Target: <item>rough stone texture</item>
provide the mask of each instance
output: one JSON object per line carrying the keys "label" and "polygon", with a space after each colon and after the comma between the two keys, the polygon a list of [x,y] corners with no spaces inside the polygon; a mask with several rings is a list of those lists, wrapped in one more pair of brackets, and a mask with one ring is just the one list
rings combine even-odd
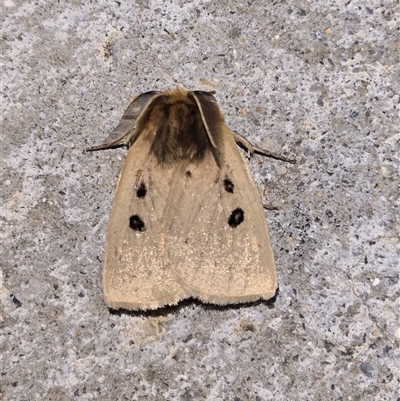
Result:
{"label": "rough stone texture", "polygon": [[[260,1],[119,1],[68,2],[7,0],[2,2],[2,245],[1,399],[6,400],[273,400],[396,400],[399,393],[399,287],[399,153],[400,149],[399,86],[399,2],[394,0]],[[214,307],[191,301],[150,313],[110,313],[102,299],[101,272],[105,235],[116,179],[126,151],[122,149],[87,154],[84,148],[101,142],[115,125],[132,96],[150,89],[165,89],[179,84],[192,89],[217,90],[217,98],[230,126],[258,145],[298,157],[297,166],[257,157],[248,162],[265,202],[281,207],[279,211],[266,211],[274,248],[281,290],[276,301],[229,307]]]}

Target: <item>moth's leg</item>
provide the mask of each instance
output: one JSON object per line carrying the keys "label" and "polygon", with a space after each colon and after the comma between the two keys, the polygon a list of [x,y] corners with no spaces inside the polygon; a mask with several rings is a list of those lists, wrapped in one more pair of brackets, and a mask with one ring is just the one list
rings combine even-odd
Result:
{"label": "moth's leg", "polygon": [[264,203],[262,205],[264,209],[269,210],[273,210],[277,211],[280,210],[279,207],[271,205],[268,205]]}
{"label": "moth's leg", "polygon": [[123,116],[120,120],[117,126],[109,135],[105,142],[100,145],[86,149],[89,151],[94,151],[107,149],[114,148],[122,146],[128,146],[133,137],[134,137],[136,125],[136,118],[133,116],[127,115],[126,111]]}
{"label": "moth's leg", "polygon": [[100,145],[92,147],[87,149],[87,151],[94,151],[114,148],[122,146],[126,146],[128,147],[133,138],[135,138],[136,119],[126,115],[126,112],[120,120],[117,126],[109,135],[105,142]]}
{"label": "moth's leg", "polygon": [[286,162],[293,164],[295,165],[296,161],[295,159],[291,159],[282,155],[263,149],[255,146],[250,143],[247,139],[236,132],[235,131],[231,131],[237,144],[243,147],[248,150],[248,152],[252,153],[256,153],[269,157]]}
{"label": "moth's leg", "polygon": [[89,148],[87,151],[94,151],[126,146],[129,148],[137,138],[135,137],[136,129],[136,121],[146,107],[159,93],[158,91],[150,91],[152,92],[147,92],[140,95],[133,100],[125,111],[118,124],[113,130],[103,144]]}

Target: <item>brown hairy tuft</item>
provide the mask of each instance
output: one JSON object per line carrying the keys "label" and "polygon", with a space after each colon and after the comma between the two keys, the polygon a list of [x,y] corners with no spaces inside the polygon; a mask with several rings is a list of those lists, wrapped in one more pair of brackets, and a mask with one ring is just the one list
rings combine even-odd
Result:
{"label": "brown hairy tuft", "polygon": [[[221,128],[219,123],[223,123],[223,118],[215,102],[197,97],[196,92],[188,92],[181,87],[155,96],[139,120],[137,127],[152,142],[150,151],[154,154],[160,164],[171,165],[181,161],[196,162],[203,160],[207,152],[211,151],[216,155]],[[209,126],[213,128],[211,133]],[[218,165],[220,160],[216,160]]]}

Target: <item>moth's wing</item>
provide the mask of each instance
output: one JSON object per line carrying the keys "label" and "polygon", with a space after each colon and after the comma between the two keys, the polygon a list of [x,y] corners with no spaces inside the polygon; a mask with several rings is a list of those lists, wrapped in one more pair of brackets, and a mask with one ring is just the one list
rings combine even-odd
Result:
{"label": "moth's wing", "polygon": [[110,133],[105,142],[97,146],[89,148],[88,151],[93,151],[107,149],[125,145],[128,145],[135,133],[136,121],[142,111],[149,102],[160,92],[156,91],[149,91],[138,96],[133,100],[125,111],[116,128]]}
{"label": "moth's wing", "polygon": [[175,170],[170,183],[171,190],[165,205],[165,211],[163,216],[164,226],[161,230],[166,233],[165,254],[171,263],[176,280],[184,290],[183,292],[206,302],[223,304],[253,301],[261,298],[266,299],[273,297],[277,288],[277,279],[272,248],[270,242],[266,221],[259,194],[252,181],[244,159],[238,150],[232,133],[224,126],[222,144],[225,164],[218,168],[211,154],[198,164],[189,165],[185,172]]}
{"label": "moth's wing", "polygon": [[[272,297],[276,292],[277,282],[274,261],[263,210],[259,196],[251,180],[246,163],[236,147],[230,132],[226,130],[223,142],[226,163],[221,170],[210,153],[200,164],[177,165],[169,168],[161,168],[150,153],[150,143],[141,136],[129,150],[118,184],[107,232],[107,243],[103,275],[104,292],[107,305],[113,308],[138,309],[153,309],[168,304],[176,304],[179,300],[192,296],[207,302],[223,304],[243,302]],[[142,221],[144,230],[140,231],[140,225],[131,228],[131,217],[135,223]],[[244,220],[240,221],[238,209],[242,211]],[[234,210],[234,219],[228,224]]]}
{"label": "moth's wing", "polygon": [[145,135],[140,135],[128,152],[118,183],[107,231],[105,258],[103,272],[103,286],[106,303],[110,308],[139,309],[154,309],[167,304],[174,304],[189,295],[176,279],[171,268],[166,249],[166,233],[163,229],[162,223],[170,188],[169,184],[174,170],[170,168],[161,168],[157,163],[154,156],[150,155],[151,142],[145,139]]}

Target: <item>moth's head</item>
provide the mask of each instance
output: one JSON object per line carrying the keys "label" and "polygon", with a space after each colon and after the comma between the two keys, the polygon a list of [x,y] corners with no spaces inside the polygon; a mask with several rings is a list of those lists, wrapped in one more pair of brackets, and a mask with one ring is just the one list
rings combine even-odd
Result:
{"label": "moth's head", "polygon": [[211,93],[198,91],[192,92],[181,87],[157,94],[149,101],[137,120],[137,135],[144,135],[147,140],[151,141],[151,151],[156,157],[158,162],[164,164],[173,164],[179,161],[197,162],[203,160],[207,152],[211,151],[215,157],[218,165],[220,162],[218,152],[218,147],[221,141],[221,137],[224,124],[224,119],[214,98]]}

